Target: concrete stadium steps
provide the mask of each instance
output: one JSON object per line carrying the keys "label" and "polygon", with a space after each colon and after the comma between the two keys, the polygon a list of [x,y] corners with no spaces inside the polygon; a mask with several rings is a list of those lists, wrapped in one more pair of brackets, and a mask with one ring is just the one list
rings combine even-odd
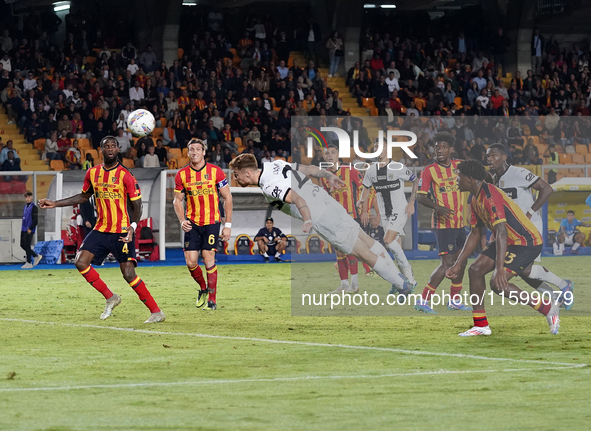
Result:
{"label": "concrete stadium steps", "polygon": [[16,124],[8,124],[8,118],[6,114],[0,112],[0,137],[5,145],[8,140],[13,140],[14,148],[17,152],[21,161],[21,169],[24,171],[46,171],[50,169],[46,162],[41,160],[41,155],[39,151],[33,147],[33,145],[26,143],[24,136],[20,134]]}

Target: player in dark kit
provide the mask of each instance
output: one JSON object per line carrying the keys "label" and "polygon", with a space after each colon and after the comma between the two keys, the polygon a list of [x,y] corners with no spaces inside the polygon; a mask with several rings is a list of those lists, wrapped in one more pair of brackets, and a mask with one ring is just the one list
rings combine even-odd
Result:
{"label": "player in dark kit", "polygon": [[[141,301],[149,308],[151,315],[144,323],[164,322],[165,317],[142,280],[136,274],[135,269],[137,265],[134,242],[134,233],[141,216],[142,208],[141,191],[132,173],[118,162],[119,144],[115,137],[107,136],[100,143],[105,163],[91,168],[86,172],[82,192],[74,196],[56,201],[45,199],[39,201],[40,208],[45,209],[83,204],[94,194],[98,213],[97,220],[94,228],[83,241],[75,261],[75,266],[87,281],[106,298],[106,306],[100,317],[103,321],[111,316],[113,309],[121,303],[121,297],[110,290],[90,263],[101,264],[110,252],[119,262],[123,277],[136,293]],[[128,211],[128,198],[130,201],[132,212],[130,217]]]}
{"label": "player in dark kit", "polygon": [[[222,169],[215,165],[206,163],[204,158],[206,149],[204,141],[194,138],[189,141],[188,146],[189,164],[178,171],[175,178],[175,188],[174,209],[182,228],[185,233],[184,240],[184,253],[187,266],[192,277],[199,284],[200,288],[195,307],[214,311],[217,307],[216,299],[217,287],[217,268],[215,258],[220,230],[221,217],[219,207],[219,194],[224,200],[225,225],[222,231],[222,239],[227,242],[231,236],[232,198],[227,179]],[[198,264],[198,258],[201,250],[207,274],[207,285],[204,278],[202,271]],[[183,204],[185,197],[187,201],[186,211]]]}
{"label": "player in dark kit", "polygon": [[475,250],[480,241],[481,234],[480,230],[485,226],[494,233],[495,239],[478,256],[469,268],[470,286],[470,299],[475,294],[479,299],[474,306],[473,314],[474,326],[469,330],[458,335],[463,336],[491,335],[485,312],[484,297],[486,286],[485,275],[494,271],[490,283],[491,290],[500,295],[508,296],[510,300],[516,300],[521,304],[530,306],[545,316],[552,334],[557,334],[559,326],[559,310],[561,299],[555,299],[534,293],[530,295],[508,281],[515,275],[529,277],[531,272],[532,264],[542,250],[542,238],[536,227],[513,200],[500,189],[486,182],[488,175],[483,165],[474,159],[459,163],[458,185],[460,190],[472,193],[471,208],[471,231],[454,265],[446,271],[446,276],[452,279],[465,267],[467,259]]}
{"label": "player in dark kit", "polygon": [[282,261],[280,256],[287,245],[287,236],[279,229],[274,227],[274,218],[268,217],[265,224],[265,228],[260,229],[255,238],[260,250],[263,255],[266,262],[269,262],[269,255],[274,255],[275,261],[280,262]]}
{"label": "player in dark kit", "polygon": [[[434,136],[435,148],[435,160],[424,168],[420,180],[418,194],[418,202],[424,206],[433,209],[432,227],[437,230],[436,236],[441,263],[433,272],[430,277],[429,282],[423,291],[421,301],[414,306],[417,310],[427,313],[436,313],[429,305],[430,298],[445,277],[445,273],[455,262],[458,254],[464,245],[466,236],[464,228],[463,213],[463,197],[456,184],[457,170],[460,160],[450,158],[454,146],[455,138],[447,133],[439,133]],[[448,304],[448,308],[454,310],[472,310],[456,299],[462,288],[464,269],[457,271],[457,277],[453,279],[450,291],[451,299]]]}

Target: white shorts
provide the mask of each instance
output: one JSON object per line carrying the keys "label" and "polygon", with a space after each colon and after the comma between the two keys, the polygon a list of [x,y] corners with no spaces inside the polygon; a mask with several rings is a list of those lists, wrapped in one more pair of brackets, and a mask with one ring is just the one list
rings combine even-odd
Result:
{"label": "white shorts", "polygon": [[[542,239],[544,239],[543,230],[543,221],[541,220],[534,222],[533,223],[542,237]],[[541,254],[533,261],[536,262],[541,262]]]}
{"label": "white shorts", "polygon": [[573,246],[574,244],[574,239],[575,233],[574,233],[570,235],[565,235],[565,239],[564,244],[566,246]]}
{"label": "white shorts", "polygon": [[359,225],[347,212],[339,203],[333,200],[334,204],[329,204],[330,210],[323,213],[313,226],[317,233],[332,245],[338,250],[346,254],[351,254],[356,243],[361,229]]}
{"label": "white shorts", "polygon": [[407,220],[406,212],[402,212],[393,214],[387,218],[382,213],[381,218],[381,224],[383,228],[385,233],[388,231],[392,231],[396,232],[401,236],[405,236],[404,230]]}

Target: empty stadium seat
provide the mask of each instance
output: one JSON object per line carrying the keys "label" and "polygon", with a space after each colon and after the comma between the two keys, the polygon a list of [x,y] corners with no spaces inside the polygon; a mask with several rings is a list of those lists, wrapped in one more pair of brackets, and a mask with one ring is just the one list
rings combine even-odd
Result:
{"label": "empty stadium seat", "polygon": [[126,167],[130,169],[135,168],[135,163],[133,159],[125,158],[123,158],[123,160],[122,164]]}
{"label": "empty stadium seat", "polygon": [[61,171],[65,169],[64,162],[61,160],[53,160],[50,162],[50,166],[51,170],[57,171]]}
{"label": "empty stadium seat", "polygon": [[90,144],[90,140],[86,138],[80,138],[82,139],[78,139],[79,147],[81,150],[84,149],[91,149],[92,147]]}
{"label": "empty stadium seat", "polygon": [[251,239],[247,234],[241,234],[236,237],[234,247],[234,251],[236,255],[254,255],[254,243]]}
{"label": "empty stadium seat", "polygon": [[575,164],[585,164],[585,156],[581,154],[573,154],[571,155],[572,159],[572,162]]}
{"label": "empty stadium seat", "polygon": [[306,254],[324,254],[324,242],[318,235],[314,234],[308,237],[306,241]]}
{"label": "empty stadium seat", "polygon": [[182,156],[182,150],[179,148],[170,148],[168,152],[171,154],[172,154],[173,158],[181,158]]}
{"label": "empty stadium seat", "polygon": [[571,177],[585,177],[585,169],[583,168],[573,168],[569,169],[569,173],[568,176]]}
{"label": "empty stadium seat", "polygon": [[186,147],[182,149],[182,157],[188,157],[188,147],[187,149]]}
{"label": "empty stadium seat", "polygon": [[87,154],[91,154],[94,160],[96,165],[96,161],[99,157],[98,151],[94,149],[84,149],[83,152],[83,156],[85,159],[86,155]]}
{"label": "empty stadium seat", "polygon": [[286,252],[290,253],[291,254],[299,254],[300,252],[301,245],[300,241],[298,241],[296,237],[292,235],[287,235],[287,243]]}
{"label": "empty stadium seat", "polygon": [[187,157],[181,157],[176,159],[178,168],[181,168],[188,165],[190,163],[190,159]]}
{"label": "empty stadium seat", "polygon": [[570,154],[560,154],[559,156],[559,160],[561,164],[568,164],[572,163],[572,155]]}
{"label": "empty stadium seat", "polygon": [[576,145],[575,150],[576,148],[576,153],[579,154],[585,155],[589,153],[588,148],[587,146],[583,145]]}

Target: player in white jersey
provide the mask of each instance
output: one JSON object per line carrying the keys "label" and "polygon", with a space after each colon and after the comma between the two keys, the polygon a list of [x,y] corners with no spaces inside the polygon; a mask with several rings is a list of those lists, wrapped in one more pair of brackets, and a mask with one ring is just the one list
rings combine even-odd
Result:
{"label": "player in white jersey", "polygon": [[[515,201],[520,208],[533,223],[543,237],[543,222],[539,211],[548,200],[553,191],[552,187],[545,181],[527,169],[508,165],[505,146],[501,144],[491,144],[487,151],[487,161],[493,184],[500,188],[511,198]],[[563,293],[570,292],[564,303],[566,310],[570,310],[574,302],[573,290],[574,286],[572,281],[560,278],[540,265],[533,265],[530,277],[524,279],[528,284],[541,292],[548,291],[553,291],[547,283],[551,284],[559,288]],[[535,201],[532,190],[538,191],[538,195]],[[542,262],[539,255],[536,262]]]}
{"label": "player in white jersey", "polygon": [[[377,202],[380,212],[381,223],[385,233],[383,241],[393,253],[397,266],[410,283],[416,286],[416,281],[412,270],[399,241],[399,237],[404,235],[404,228],[408,218],[415,213],[415,200],[419,181],[413,172],[400,163],[392,161],[387,157],[387,152],[384,145],[382,153],[378,156],[378,160],[369,167],[362,182],[364,188],[359,203],[361,207],[361,223],[365,226],[369,223],[368,206],[368,199],[371,187],[375,189]],[[409,202],[407,202],[404,190],[405,181],[414,182]],[[376,137],[374,141],[374,151],[377,151],[379,142]]]}
{"label": "player in white jersey", "polygon": [[304,221],[302,232],[307,233],[313,228],[325,239],[343,253],[353,255],[370,265],[378,274],[392,285],[391,293],[399,292],[406,294],[412,290],[412,285],[401,275],[384,247],[367,235],[343,207],[322,188],[314,184],[307,175],[319,178],[327,178],[331,187],[342,187],[344,183],[335,175],[318,167],[293,164],[280,160],[264,163],[259,171],[256,158],[251,154],[241,154],[231,161],[230,168],[236,181],[240,186],[259,185],[264,196],[270,204],[286,214]]}

